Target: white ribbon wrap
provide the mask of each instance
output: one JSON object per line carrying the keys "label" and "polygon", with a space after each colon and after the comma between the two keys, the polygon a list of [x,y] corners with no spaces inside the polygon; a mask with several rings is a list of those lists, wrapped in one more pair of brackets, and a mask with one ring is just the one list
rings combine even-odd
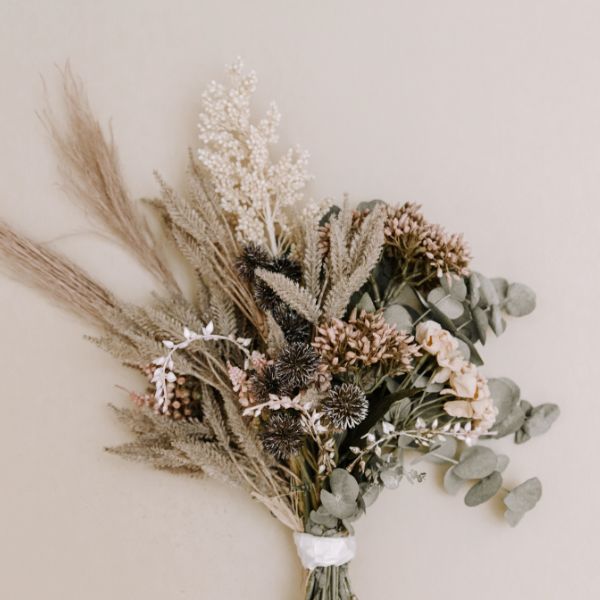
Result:
{"label": "white ribbon wrap", "polygon": [[305,533],[294,532],[294,539],[301,562],[305,569],[312,570],[317,567],[338,566],[344,565],[352,560],[356,553],[356,541],[354,536],[336,537],[320,537]]}

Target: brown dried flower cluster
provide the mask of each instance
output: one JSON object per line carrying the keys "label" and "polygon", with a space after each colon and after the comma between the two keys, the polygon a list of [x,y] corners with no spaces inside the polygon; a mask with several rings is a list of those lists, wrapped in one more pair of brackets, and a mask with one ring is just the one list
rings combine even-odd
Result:
{"label": "brown dried flower cluster", "polygon": [[[422,284],[431,279],[438,278],[445,274],[454,274],[462,277],[469,274],[470,251],[461,234],[449,234],[439,225],[428,222],[416,203],[408,202],[399,207],[386,206],[387,216],[384,227],[386,248],[401,260],[404,270],[404,277]],[[320,229],[320,241],[319,246],[324,255],[328,252],[330,225],[325,223]],[[353,211],[351,230],[358,230],[369,210]]]}
{"label": "brown dried flower cluster", "polygon": [[422,271],[421,275],[427,279],[429,275],[439,277],[448,273],[460,276],[465,276],[469,274],[470,251],[461,234],[448,234],[440,225],[429,223],[423,215],[418,204],[408,202],[398,208],[387,206],[388,216],[386,220],[384,233],[387,246],[395,249],[400,258],[409,263],[425,258],[426,268],[412,266],[413,270]]}
{"label": "brown dried flower cluster", "polygon": [[354,308],[347,322],[336,318],[319,327],[313,345],[321,357],[322,362],[331,373],[342,373],[382,363],[385,369],[391,372],[405,372],[412,369],[414,357],[421,355],[413,337],[403,332],[398,331],[395,325],[391,325],[386,322],[381,311],[370,313],[363,310],[359,313]]}

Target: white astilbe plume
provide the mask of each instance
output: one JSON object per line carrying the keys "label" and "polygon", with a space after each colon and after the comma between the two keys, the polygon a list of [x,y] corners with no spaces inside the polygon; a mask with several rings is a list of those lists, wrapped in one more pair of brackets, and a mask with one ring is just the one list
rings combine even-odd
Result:
{"label": "white astilbe plume", "polygon": [[275,105],[271,104],[264,117],[253,124],[250,103],[258,81],[255,72],[243,74],[243,63],[239,58],[229,69],[230,85],[226,86],[213,81],[202,96],[203,111],[199,117],[200,143],[198,157],[211,176],[213,184],[221,199],[221,205],[235,223],[237,237],[242,244],[252,242],[267,246],[275,256],[289,244],[289,224],[285,209],[301,201],[305,185],[310,176],[307,171],[308,153],[296,148],[290,148],[276,161],[271,157],[270,148],[278,142],[277,132],[280,121],[280,115]]}

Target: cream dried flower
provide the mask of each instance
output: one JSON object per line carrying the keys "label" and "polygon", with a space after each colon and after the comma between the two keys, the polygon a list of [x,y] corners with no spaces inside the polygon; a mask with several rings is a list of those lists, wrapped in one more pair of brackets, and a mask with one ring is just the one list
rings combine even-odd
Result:
{"label": "cream dried flower", "polygon": [[333,373],[344,373],[352,370],[383,363],[383,367],[392,372],[405,372],[412,369],[414,358],[420,355],[418,347],[414,342],[414,338],[406,333],[398,331],[395,325],[388,324],[384,319],[382,312],[368,313],[362,310],[359,314],[355,307],[347,321],[335,319],[319,327],[313,344],[326,368]]}
{"label": "cream dried flower", "polygon": [[257,78],[254,72],[243,74],[243,62],[239,58],[229,69],[230,87],[212,81],[202,97],[203,112],[199,116],[200,144],[198,158],[210,175],[224,210],[233,221],[239,242],[262,244],[269,248],[273,255],[278,255],[286,245],[291,221],[285,210],[302,200],[304,187],[310,177],[307,171],[308,153],[295,148],[288,149],[277,161],[272,159],[271,150],[278,140],[277,132],[281,118],[276,106],[272,103],[263,118],[253,123],[251,108],[251,101],[257,85]]}

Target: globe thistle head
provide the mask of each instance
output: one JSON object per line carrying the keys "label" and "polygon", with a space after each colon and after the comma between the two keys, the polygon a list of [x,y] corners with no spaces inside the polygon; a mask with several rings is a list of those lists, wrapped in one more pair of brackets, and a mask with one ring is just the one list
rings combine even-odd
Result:
{"label": "globe thistle head", "polygon": [[302,270],[300,265],[286,255],[282,255],[273,259],[270,264],[266,268],[273,272],[280,273],[293,280],[293,281],[300,282],[302,275]]}
{"label": "globe thistle head", "polygon": [[259,268],[268,268],[272,260],[267,250],[255,243],[251,243],[244,246],[242,253],[236,262],[236,267],[241,277],[248,282],[254,282],[254,271]]}
{"label": "globe thistle head", "polygon": [[348,383],[343,383],[330,389],[328,396],[321,401],[321,406],[322,410],[336,430],[344,430],[354,428],[367,417],[369,405],[366,396],[361,388],[354,384]]}
{"label": "globe thistle head", "polygon": [[264,311],[269,311],[273,312],[282,302],[278,295],[275,293],[267,283],[256,277],[253,288],[254,297],[259,307]]}
{"label": "globe thistle head", "polygon": [[287,394],[288,390],[284,388],[279,370],[276,364],[271,363],[264,366],[261,372],[257,373],[250,378],[249,384],[251,393],[257,402],[267,402],[271,394],[279,396]]}
{"label": "globe thistle head", "polygon": [[281,303],[273,309],[273,317],[283,332],[287,342],[291,343],[296,342],[308,342],[311,335],[311,324],[303,318],[299,314],[284,303]]}
{"label": "globe thistle head", "polygon": [[305,431],[300,417],[296,411],[289,410],[272,411],[261,435],[262,444],[266,451],[280,460],[285,460],[298,453],[301,449],[305,440]]}
{"label": "globe thistle head", "polygon": [[280,374],[282,382],[288,387],[292,389],[304,389],[315,379],[320,361],[319,356],[315,350],[311,345],[300,342],[295,342],[286,345],[281,351],[277,359],[276,364]]}

